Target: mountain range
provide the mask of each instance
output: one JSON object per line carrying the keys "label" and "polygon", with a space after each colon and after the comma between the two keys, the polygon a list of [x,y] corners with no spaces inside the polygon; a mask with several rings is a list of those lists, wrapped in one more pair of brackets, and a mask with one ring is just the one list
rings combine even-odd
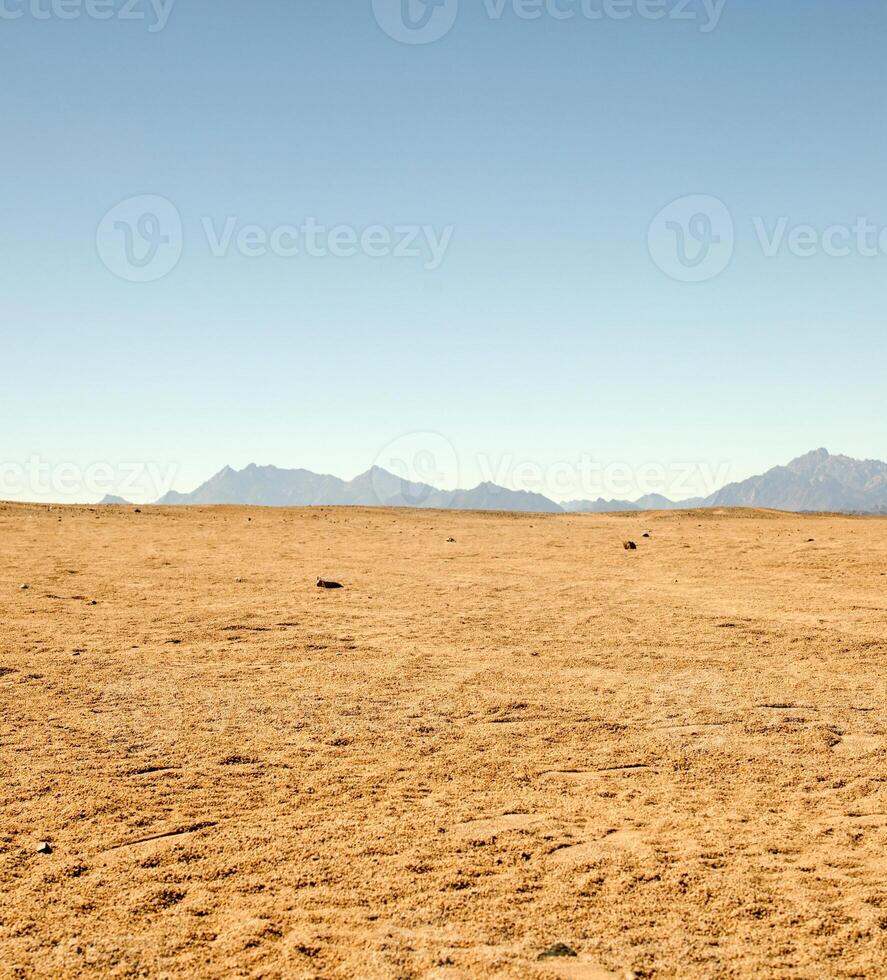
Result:
{"label": "mountain range", "polygon": [[328,475],[319,475],[304,469],[288,470],[252,464],[240,471],[226,467],[190,494],[183,494],[172,491],[157,501],[161,505],[229,504],[296,507],[330,505],[408,507],[443,509],[536,512],[560,512],[564,508],[540,494],[511,490],[486,482],[470,490],[445,491],[426,484],[409,482],[379,467],[375,467],[349,481]]}
{"label": "mountain range", "polygon": [[[162,505],[246,505],[288,507],[332,505],[434,508],[438,509],[560,513],[565,512],[592,513],[721,507],[753,507],[802,512],[816,511],[887,514],[887,463],[873,460],[861,461],[819,449],[747,480],[729,484],[708,497],[677,501],[651,493],[637,500],[577,500],[558,503],[540,494],[508,489],[486,481],[472,489],[442,490],[426,484],[408,482],[377,466],[347,482],[332,475],[320,475],[304,469],[289,470],[251,464],[239,472],[227,466],[191,493],[171,492],[157,502]],[[122,498],[107,496],[102,504],[122,504]]]}

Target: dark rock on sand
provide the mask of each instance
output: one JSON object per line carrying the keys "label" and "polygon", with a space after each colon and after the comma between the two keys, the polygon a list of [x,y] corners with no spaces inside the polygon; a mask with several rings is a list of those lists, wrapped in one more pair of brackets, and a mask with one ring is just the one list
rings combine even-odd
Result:
{"label": "dark rock on sand", "polygon": [[537,957],[538,960],[543,960],[553,958],[575,957],[578,955],[575,950],[563,943],[556,943]]}

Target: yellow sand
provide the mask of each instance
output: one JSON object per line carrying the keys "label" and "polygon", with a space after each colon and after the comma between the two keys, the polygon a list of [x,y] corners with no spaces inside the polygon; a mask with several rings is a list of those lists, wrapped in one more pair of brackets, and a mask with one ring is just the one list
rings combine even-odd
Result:
{"label": "yellow sand", "polygon": [[[887,977],[887,701],[887,520],[726,512],[607,516],[492,515],[410,511],[76,508],[0,505],[0,976],[330,977],[833,978]],[[578,956],[538,960],[555,943],[567,944]],[[315,589],[317,575],[345,583],[341,592]]]}

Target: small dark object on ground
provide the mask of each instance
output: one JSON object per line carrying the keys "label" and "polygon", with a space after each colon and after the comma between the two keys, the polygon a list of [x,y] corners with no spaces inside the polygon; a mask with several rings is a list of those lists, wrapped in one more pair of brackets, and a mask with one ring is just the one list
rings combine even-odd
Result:
{"label": "small dark object on ground", "polygon": [[623,544],[624,549],[632,551],[637,550],[637,544],[633,541],[624,541]]}
{"label": "small dark object on ground", "polygon": [[539,960],[544,960],[549,958],[576,957],[578,954],[570,947],[562,943],[556,943],[536,958]]}
{"label": "small dark object on ground", "polygon": [[326,581],[320,578],[318,578],[316,582],[316,587],[323,589],[340,589],[344,587],[341,583],[330,581]]}
{"label": "small dark object on ground", "polygon": [[142,512],[140,508],[135,508],[134,511],[134,513],[139,514]]}
{"label": "small dark object on ground", "polygon": [[36,849],[38,854],[47,854],[47,855],[52,853],[52,848],[49,842],[41,841],[38,845]]}
{"label": "small dark object on ground", "polygon": [[456,541],[456,539],[452,537],[450,537],[447,539],[447,543],[455,543]]}
{"label": "small dark object on ground", "polygon": [[643,537],[648,539],[651,538],[651,534],[648,532],[644,532]]}

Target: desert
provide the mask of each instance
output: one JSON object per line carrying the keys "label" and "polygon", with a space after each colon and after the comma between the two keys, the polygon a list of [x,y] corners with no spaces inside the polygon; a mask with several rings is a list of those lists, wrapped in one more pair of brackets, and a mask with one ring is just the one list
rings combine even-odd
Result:
{"label": "desert", "polygon": [[[887,524],[884,519],[720,509],[608,515],[449,512],[360,508],[90,507],[1,505],[0,650],[0,975],[9,977],[150,976],[545,978],[875,977],[887,975],[887,816],[884,678],[887,611]],[[317,589],[317,578],[343,583],[340,590]]]}

